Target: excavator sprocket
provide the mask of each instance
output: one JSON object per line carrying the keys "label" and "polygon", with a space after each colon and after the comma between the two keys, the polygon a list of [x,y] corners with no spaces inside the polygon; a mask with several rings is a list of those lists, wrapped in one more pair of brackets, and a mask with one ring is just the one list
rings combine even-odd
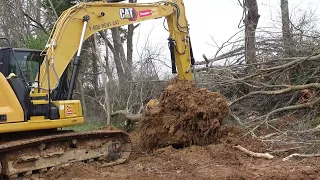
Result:
{"label": "excavator sprocket", "polygon": [[2,141],[0,145],[1,175],[5,177],[11,178],[23,176],[27,176],[32,174],[46,171],[50,168],[72,162],[77,162],[79,161],[86,162],[95,160],[103,162],[104,166],[109,166],[123,163],[127,161],[131,153],[131,142],[128,134],[119,130],[97,130],[95,131],[83,132],[63,131],[59,131],[53,134],[39,136],[7,141]]}

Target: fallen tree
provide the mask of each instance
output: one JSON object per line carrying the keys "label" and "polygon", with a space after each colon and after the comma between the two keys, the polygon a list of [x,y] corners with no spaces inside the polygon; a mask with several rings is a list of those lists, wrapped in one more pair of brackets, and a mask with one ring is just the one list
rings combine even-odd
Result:
{"label": "fallen tree", "polygon": [[[294,50],[290,57],[285,55],[284,50],[281,45],[281,36],[266,37],[258,35],[256,44],[257,48],[257,55],[254,63],[245,62],[244,43],[243,37],[237,38],[234,36],[220,46],[216,45],[217,51],[211,59],[204,55],[204,60],[196,62],[196,66],[194,67],[195,79],[197,86],[201,88],[207,88],[212,91],[217,91],[227,98],[230,111],[230,115],[227,121],[234,122],[247,129],[248,134],[250,134],[273,146],[290,144],[290,148],[296,149],[299,154],[316,154],[305,148],[295,148],[303,144],[309,144],[318,148],[319,131],[309,131],[320,126],[320,110],[319,106],[320,102],[320,85],[319,81],[320,73],[320,51],[317,45],[319,43],[313,35],[306,36],[301,42],[294,42],[292,45]],[[296,36],[302,37],[302,35],[293,33],[294,41]],[[247,68],[255,70],[250,72],[246,71]],[[223,50],[228,46],[232,48],[228,50]]]}

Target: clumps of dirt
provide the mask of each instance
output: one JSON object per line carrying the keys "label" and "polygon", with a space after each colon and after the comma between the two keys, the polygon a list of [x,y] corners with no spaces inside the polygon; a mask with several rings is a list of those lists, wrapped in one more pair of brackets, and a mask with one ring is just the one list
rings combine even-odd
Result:
{"label": "clumps of dirt", "polygon": [[245,129],[235,124],[230,123],[223,126],[221,126],[220,133],[220,140],[219,138],[220,143],[216,145],[222,144],[226,145],[231,148],[234,149],[233,145],[234,146],[240,145],[245,147],[246,148],[251,150],[251,151],[264,153],[268,147],[267,146],[267,145],[258,139],[255,138],[249,135]]}
{"label": "clumps of dirt", "polygon": [[219,130],[223,120],[228,115],[229,111],[227,101],[222,95],[217,92],[212,92],[204,88],[198,88],[193,82],[180,80],[171,81],[161,95],[158,103],[151,106],[150,109],[145,112],[143,119],[139,122],[140,144],[143,149],[152,150],[172,145],[174,147],[178,148],[193,145],[204,145],[216,142],[219,138]]}
{"label": "clumps of dirt", "polygon": [[88,164],[82,163],[76,163],[58,168],[54,168],[46,173],[41,175],[41,179],[51,180],[56,179],[93,179],[97,180],[104,179],[116,179],[145,180],[180,179],[188,180],[199,179],[210,179],[215,180],[226,179],[230,180],[249,179],[256,179],[267,180],[272,179],[277,180],[288,179],[292,180],[309,179],[319,179],[320,175],[320,167],[319,163],[320,157],[316,157],[294,160],[282,161],[282,157],[275,156],[275,159],[254,158],[232,146],[240,145],[255,152],[266,152],[268,148],[264,143],[254,138],[247,134],[246,130],[234,124],[225,124],[220,129],[221,136],[218,144],[211,144],[204,146],[199,146],[195,145],[181,149],[176,149],[171,146],[160,148],[150,153],[138,153],[139,149],[135,144],[139,133],[135,131],[129,134],[134,143],[133,150],[136,155],[126,163],[113,166],[104,167],[98,162],[93,162]]}
{"label": "clumps of dirt", "polygon": [[64,166],[55,167],[51,170],[41,176],[40,175],[40,179],[44,178],[48,180],[54,180],[59,179],[63,180],[78,179],[94,179],[96,180],[100,179],[104,179],[101,177],[101,173],[95,170],[94,167],[88,165],[84,163],[69,163],[71,164],[62,165]]}

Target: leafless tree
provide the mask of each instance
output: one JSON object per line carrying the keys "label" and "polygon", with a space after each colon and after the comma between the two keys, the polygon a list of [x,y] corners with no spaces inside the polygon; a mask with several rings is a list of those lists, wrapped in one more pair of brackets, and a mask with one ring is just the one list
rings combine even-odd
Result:
{"label": "leafless tree", "polygon": [[[257,1],[255,0],[245,0],[243,6],[245,13],[244,23],[245,25],[245,56],[246,62],[247,64],[251,64],[256,62],[256,41],[255,34],[258,23],[260,16],[258,12],[258,8]],[[249,67],[249,72],[253,72],[253,67]]]}
{"label": "leafless tree", "polygon": [[288,0],[281,0],[281,4],[282,24],[282,28],[283,44],[283,48],[285,52],[285,57],[289,57],[293,55],[292,51],[293,45],[292,32],[290,24],[291,24],[290,22],[289,13],[289,9]]}

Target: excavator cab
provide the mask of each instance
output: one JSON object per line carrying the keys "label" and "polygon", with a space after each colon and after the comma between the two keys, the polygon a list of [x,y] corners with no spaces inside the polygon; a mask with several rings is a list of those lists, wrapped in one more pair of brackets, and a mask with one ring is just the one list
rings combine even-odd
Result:
{"label": "excavator cab", "polygon": [[[18,48],[5,47],[0,49],[0,72],[5,76],[8,83],[12,89],[22,108],[23,112],[23,121],[29,121],[31,118],[31,116],[40,115],[49,118],[49,114],[51,114],[51,119],[58,119],[59,117],[58,108],[54,106],[50,107],[50,113],[47,112],[48,104],[38,104],[32,101],[38,98],[40,101],[39,97],[31,97],[30,94],[34,84],[37,83],[34,79],[39,71],[41,65],[44,59],[40,55],[41,51],[39,50],[26,49]],[[46,99],[49,98],[44,96],[40,98]],[[12,100],[15,97],[11,97]]]}
{"label": "excavator cab", "polygon": [[[65,122],[58,122],[54,125],[50,123],[47,124],[42,122],[53,120],[60,120],[60,118],[66,118],[67,116],[80,117],[80,120],[74,120],[66,124],[73,125],[83,123],[82,109],[79,101],[71,101],[66,107],[74,107],[75,109],[65,114],[65,102],[60,98],[61,101],[55,101],[54,99],[61,95],[61,92],[66,85],[66,81],[62,81],[57,89],[49,94],[43,93],[39,93],[38,82],[36,78],[40,71],[40,67],[44,60],[43,52],[42,50],[38,50],[19,48],[12,48],[8,38],[0,38],[7,41],[8,46],[0,48],[0,80],[3,87],[0,91],[1,96],[0,109],[2,109],[0,116],[0,132],[11,132],[32,130],[36,130],[40,128],[40,126],[44,126],[43,129],[51,129],[62,127]],[[22,124],[17,122],[26,122],[26,124]],[[38,125],[34,124],[38,121]]]}
{"label": "excavator cab", "polygon": [[43,57],[40,56],[41,51],[39,50],[28,49],[18,48],[6,48],[8,47],[1,48],[0,46],[0,72],[6,77],[8,77],[10,73],[14,73],[17,77],[23,79],[25,78],[27,82],[26,83],[30,86],[35,83],[36,76],[43,61]]}
{"label": "excavator cab", "polygon": [[0,47],[0,73],[1,73],[6,77],[10,79],[11,79],[10,73],[12,75],[13,75],[21,81],[27,86],[31,86],[35,83],[38,83],[35,81],[37,73],[40,71],[41,64],[43,63],[43,56],[41,56],[41,50],[30,49],[22,48],[12,48],[10,41],[6,38],[4,37],[0,37],[1,42],[6,41],[5,47]]}
{"label": "excavator cab", "polygon": [[[43,62],[45,55],[44,57],[45,52],[42,54],[42,50],[22,48],[0,47],[0,73],[7,77],[12,73],[21,80],[25,80],[26,85],[30,88],[30,92],[33,92],[36,86],[38,86],[39,80],[36,79],[37,75],[40,71],[40,67]],[[65,100],[67,95],[68,89],[68,82],[67,75],[69,69],[68,67],[61,77],[61,80],[58,87],[52,91],[50,96],[52,100]]]}
{"label": "excavator cab", "polygon": [[[42,62],[40,58],[40,51],[35,50],[15,48],[9,47],[2,47],[0,50],[0,72],[7,80],[7,81],[19,102],[23,111],[23,121],[27,121],[30,117],[31,113],[30,114],[31,108],[31,102],[29,94],[31,89],[28,86],[28,82],[30,82],[31,78],[34,78],[37,73]],[[3,117],[2,121],[8,120],[5,113]],[[11,46],[8,39],[4,38],[0,38],[3,40],[7,40],[9,46]],[[11,100],[15,98],[11,97]],[[7,96],[3,99],[8,98]]]}

